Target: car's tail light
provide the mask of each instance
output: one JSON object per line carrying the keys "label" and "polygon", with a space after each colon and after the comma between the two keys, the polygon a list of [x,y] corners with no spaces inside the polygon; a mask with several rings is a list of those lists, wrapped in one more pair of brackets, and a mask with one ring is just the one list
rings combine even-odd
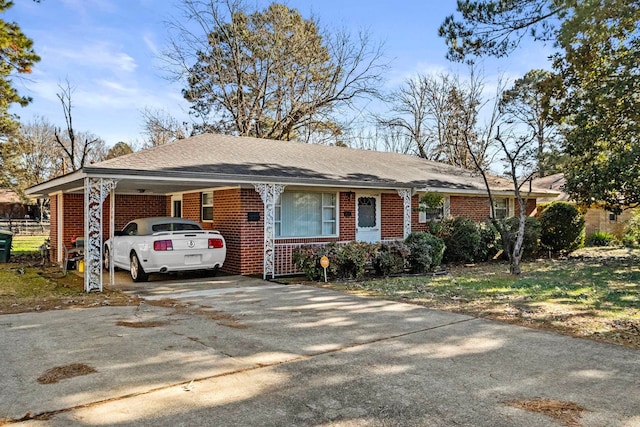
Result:
{"label": "car's tail light", "polygon": [[209,249],[216,248],[223,248],[224,246],[224,242],[222,239],[218,238],[209,238],[208,241],[208,247]]}
{"label": "car's tail light", "polygon": [[154,241],[153,247],[155,251],[171,251],[173,250],[172,241],[170,240],[156,240],[158,241]]}

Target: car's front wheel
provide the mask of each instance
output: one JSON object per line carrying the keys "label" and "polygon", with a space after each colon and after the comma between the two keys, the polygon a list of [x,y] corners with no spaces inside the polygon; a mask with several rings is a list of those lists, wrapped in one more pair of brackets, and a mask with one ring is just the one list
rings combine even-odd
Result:
{"label": "car's front wheel", "polygon": [[144,270],[140,263],[139,258],[135,252],[131,254],[130,263],[130,276],[134,282],[143,282],[148,280],[148,274]]}

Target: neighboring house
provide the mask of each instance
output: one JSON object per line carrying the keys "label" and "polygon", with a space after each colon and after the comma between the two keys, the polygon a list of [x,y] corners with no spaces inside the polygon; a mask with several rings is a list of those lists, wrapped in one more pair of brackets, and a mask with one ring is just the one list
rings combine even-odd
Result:
{"label": "neighboring house", "polygon": [[0,220],[12,220],[29,218],[33,218],[33,206],[24,203],[15,191],[8,189],[0,189]]}
{"label": "neighboring house", "polygon": [[[266,277],[292,273],[291,253],[299,245],[346,241],[377,241],[402,239],[412,231],[425,230],[427,218],[417,211],[419,195],[428,190],[445,195],[441,216],[467,216],[477,221],[488,218],[491,210],[482,177],[469,171],[407,155],[319,145],[209,134],[205,134],[87,166],[80,170],[33,187],[26,192],[31,195],[51,198],[51,254],[53,261],[61,261],[63,245],[68,245],[72,237],[84,235],[87,246],[85,282],[88,290],[101,289],[102,281],[100,267],[101,241],[136,217],[172,215],[197,220],[206,228],[219,230],[225,237],[228,247],[224,271],[236,274],[262,274]],[[506,216],[515,214],[513,192],[509,180],[491,178],[496,214]],[[535,211],[536,197],[555,195],[551,190],[531,191],[528,196],[527,213]]]}
{"label": "neighboring house", "polygon": [[[586,209],[584,214],[585,218],[585,233],[587,237],[592,235],[597,232],[607,232],[614,235],[621,240],[625,232],[625,227],[626,223],[633,215],[634,209],[626,209],[620,214],[608,211],[601,205],[596,204]],[[550,203],[554,201],[562,201],[573,202],[568,194],[564,192],[565,182],[564,174],[559,173],[533,180],[533,185],[538,188],[542,188],[555,191],[559,194],[555,197],[546,197],[538,198],[538,204],[542,205]]]}

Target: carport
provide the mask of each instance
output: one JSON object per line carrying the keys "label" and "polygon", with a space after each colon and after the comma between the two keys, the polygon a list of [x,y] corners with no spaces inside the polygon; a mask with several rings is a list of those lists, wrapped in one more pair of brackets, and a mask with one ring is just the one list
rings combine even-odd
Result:
{"label": "carport", "polygon": [[[60,228],[52,245],[58,248],[55,252],[55,262],[63,262],[64,235],[63,228],[66,214],[64,210],[64,195],[73,194],[84,196],[83,208],[85,253],[84,254],[85,264],[84,279],[86,292],[103,290],[102,260],[103,256],[103,239],[113,237],[116,226],[118,199],[122,195],[149,196],[153,195],[165,197],[170,204],[171,194],[208,189],[251,188],[259,194],[263,202],[264,234],[264,276],[273,275],[274,212],[277,199],[285,185],[254,180],[244,180],[237,177],[220,177],[213,174],[196,173],[189,171],[142,171],[87,166],[82,169],[28,189],[27,194],[34,197],[49,197],[58,201],[51,206],[56,206],[56,212],[51,213],[53,222]],[[109,285],[114,285],[114,267],[111,261],[109,268]],[[105,218],[105,202],[108,202],[108,217]]]}

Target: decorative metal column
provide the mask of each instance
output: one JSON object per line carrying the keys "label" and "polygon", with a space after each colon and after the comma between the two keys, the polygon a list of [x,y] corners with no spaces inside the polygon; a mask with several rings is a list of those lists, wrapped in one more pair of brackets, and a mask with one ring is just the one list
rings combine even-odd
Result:
{"label": "decorative metal column", "polygon": [[87,177],[85,180],[85,199],[84,203],[85,215],[85,292],[97,291],[102,292],[103,288],[102,283],[102,231],[103,203],[107,197],[116,186],[117,181],[112,179],[95,178]]}
{"label": "decorative metal column", "polygon": [[404,238],[407,238],[411,232],[412,222],[411,218],[412,216],[411,202],[412,194],[412,189],[398,189],[397,191],[399,196],[403,199],[404,213]]}
{"label": "decorative metal column", "polygon": [[274,263],[274,251],[275,229],[275,206],[279,197],[284,190],[285,186],[278,184],[254,184],[254,188],[260,195],[264,205],[264,255],[263,280],[270,274],[273,279],[275,274]]}

